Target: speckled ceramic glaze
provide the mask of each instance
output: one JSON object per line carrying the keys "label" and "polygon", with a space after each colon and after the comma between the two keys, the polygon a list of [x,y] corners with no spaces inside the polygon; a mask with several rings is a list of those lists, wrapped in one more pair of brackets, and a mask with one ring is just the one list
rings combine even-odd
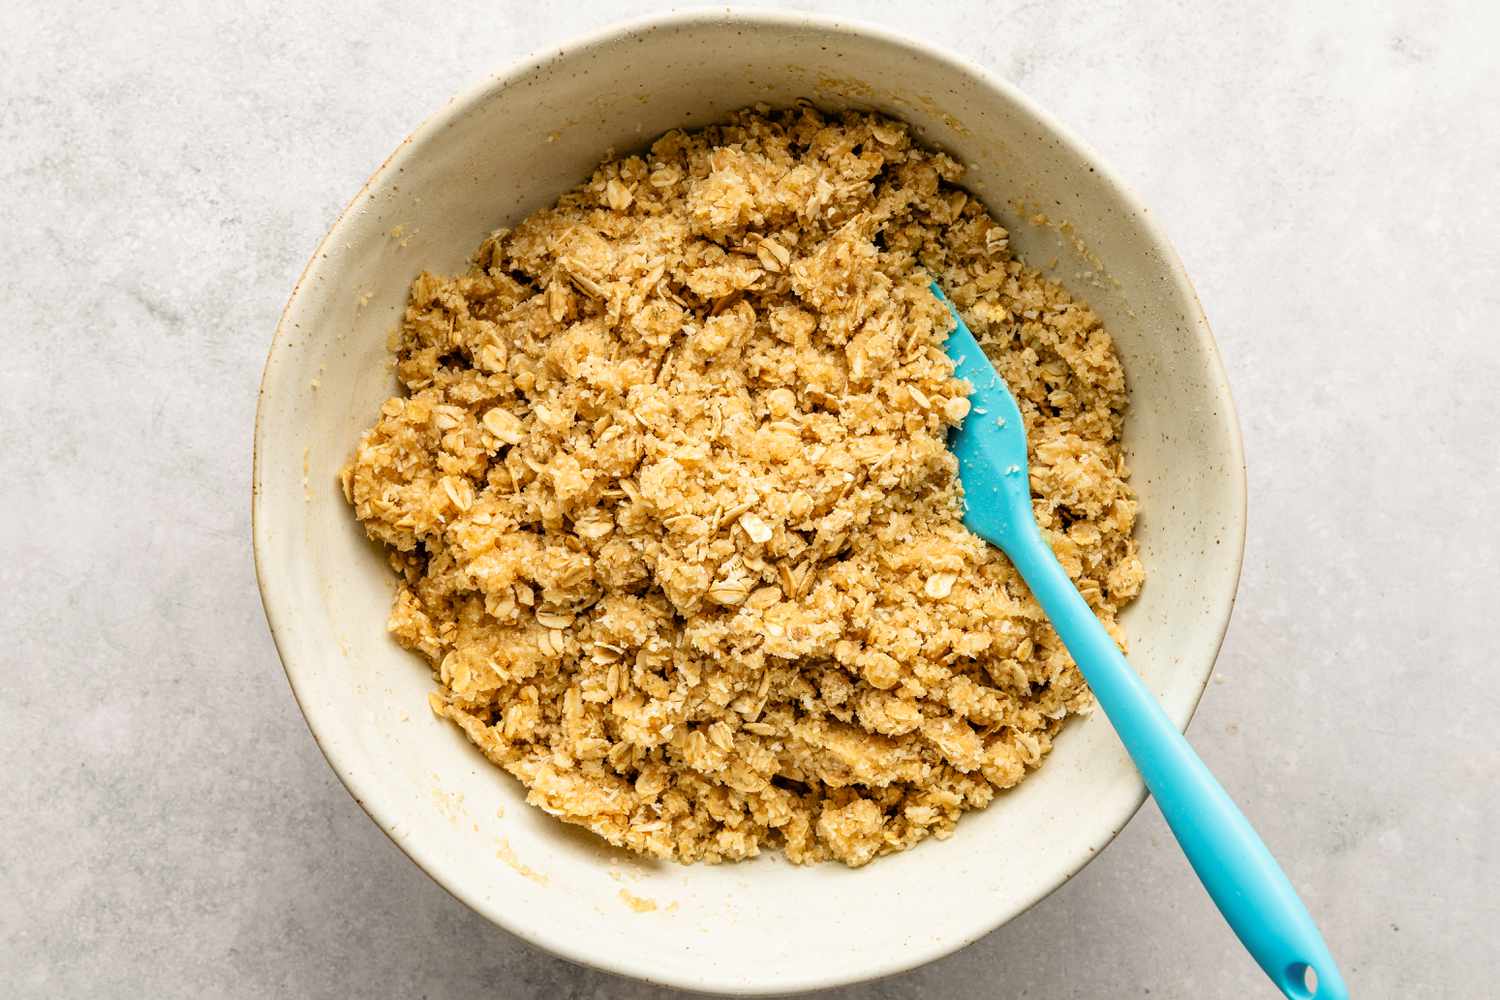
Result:
{"label": "speckled ceramic glaze", "polygon": [[263,601],[288,676],[315,737],[349,791],[403,850],[453,894],[506,929],[560,955],[626,975],[704,991],[761,995],[831,986],[896,972],[953,951],[1005,922],[1066,880],[1110,841],[1143,802],[1144,788],[1102,714],[1069,723],[1044,767],[985,811],[963,818],[955,836],[853,871],[834,865],[797,868],[774,856],[739,865],[685,867],[639,861],[525,806],[523,789],[426,708],[430,672],[384,632],[394,583],[379,548],[367,541],[338,490],[336,474],[384,398],[396,390],[384,344],[418,270],[458,270],[488,231],[517,221],[583,179],[607,151],[637,148],[668,128],[706,124],[741,106],[810,98],[822,106],[876,108],[912,122],[923,141],[947,149],[969,167],[965,182],[1011,229],[1016,248],[1092,305],[1115,335],[1132,392],[1126,443],[1143,509],[1138,533],[1149,582],[1124,617],[1133,661],[1175,722],[1185,726],[1205,686],[1229,617],[1240,567],[1245,519],[1243,457],[1231,399],[1208,327],[1180,263],[1147,214],[1087,149],[1003,82],[946,54],[874,29],[794,15],[702,11],[616,28],[505,72],[452,101],[395,150],[335,223],[292,293],[265,370],[256,429],[253,536]]}

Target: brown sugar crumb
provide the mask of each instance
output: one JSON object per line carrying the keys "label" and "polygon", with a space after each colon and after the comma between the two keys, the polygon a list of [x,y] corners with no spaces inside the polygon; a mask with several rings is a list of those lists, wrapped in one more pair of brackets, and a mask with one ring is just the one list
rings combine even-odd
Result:
{"label": "brown sugar crumb", "polygon": [[430,663],[440,685],[430,703],[529,790],[530,803],[634,852],[686,862],[739,860],[774,847],[796,863],[836,859],[852,866],[952,831],[964,810],[981,808],[1040,764],[1065,718],[1091,701],[1076,668],[1006,557],[963,528],[961,491],[944,435],[968,414],[967,388],[941,350],[950,319],[926,286],[935,275],[1007,380],[1026,420],[1035,511],[1059,559],[1109,626],[1144,577],[1131,537],[1136,509],[1120,447],[1126,383],[1110,337],[1090,309],[1012,255],[1005,230],[957,184],[962,169],[948,156],[913,145],[904,123],[858,112],[829,117],[801,108],[741,112],[719,127],[662,135],[645,155],[608,161],[580,188],[481,245],[466,275],[419,275],[391,344],[404,394],[388,399],[342,475],[345,492],[370,536],[386,544],[400,581],[389,629]]}

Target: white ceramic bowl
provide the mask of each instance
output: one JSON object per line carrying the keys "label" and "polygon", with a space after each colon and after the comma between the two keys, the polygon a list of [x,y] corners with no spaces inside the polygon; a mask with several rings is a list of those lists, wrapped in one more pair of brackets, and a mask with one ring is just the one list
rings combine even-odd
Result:
{"label": "white ceramic bowl", "polygon": [[[265,368],[256,431],[253,541],[268,621],[298,700],[325,755],[358,802],[409,856],[455,896],[511,932],[564,957],[630,976],[702,991],[759,994],[826,987],[893,973],[954,951],[1015,916],[1077,871],[1121,829],[1143,801],[1144,788],[1102,714],[1069,723],[1044,767],[983,812],[966,816],[955,835],[853,872],[837,865],[795,867],[776,857],[721,867],[640,863],[524,805],[523,790],[426,709],[430,673],[385,634],[393,583],[379,550],[365,539],[335,485],[336,473],[394,385],[384,345],[418,269],[458,270],[486,233],[547,204],[586,176],[607,151],[636,148],[670,127],[702,125],[753,102],[878,108],[911,121],[924,141],[946,148],[970,167],[965,184],[1003,218],[1022,254],[1038,265],[1057,257],[1056,276],[1093,306],[1115,334],[1133,397],[1126,440],[1143,511],[1138,534],[1149,583],[1125,616],[1134,662],[1176,723],[1186,725],[1208,678],[1230,614],[1241,558],[1245,517],[1243,458],[1230,396],[1206,321],[1179,262],[1145,210],[1078,141],[1004,82],[947,54],[873,28],[797,15],[704,10],[614,28],[511,69],[451,101],[398,147],[336,221],[292,293]],[[658,907],[639,913],[621,890]]]}

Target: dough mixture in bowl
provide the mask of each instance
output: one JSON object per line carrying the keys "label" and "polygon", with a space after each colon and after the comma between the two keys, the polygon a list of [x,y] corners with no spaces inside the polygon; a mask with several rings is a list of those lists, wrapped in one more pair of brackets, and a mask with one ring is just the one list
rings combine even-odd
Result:
{"label": "dough mixture in bowl", "polygon": [[704,131],[666,133],[643,155],[612,159],[556,204],[485,240],[464,276],[419,275],[392,345],[404,394],[388,399],[343,474],[344,491],[370,536],[388,546],[400,583],[389,628],[436,671],[432,707],[528,788],[530,802],[615,844],[663,859],[729,861],[777,848],[797,863],[833,859],[855,866],[938,835],[1040,765],[1065,717],[1091,704],[1087,686],[1007,559],[961,526],[962,496],[945,433],[972,413],[942,347],[950,320],[927,286],[936,276],[1006,379],[1026,420],[1036,514],[1057,556],[1108,625],[1144,579],[1131,536],[1136,509],[1120,447],[1126,383],[1110,338],[1090,309],[1010,254],[1006,231],[958,186],[959,163],[913,144],[903,123],[857,112],[830,117],[802,105],[789,111],[749,110]]}

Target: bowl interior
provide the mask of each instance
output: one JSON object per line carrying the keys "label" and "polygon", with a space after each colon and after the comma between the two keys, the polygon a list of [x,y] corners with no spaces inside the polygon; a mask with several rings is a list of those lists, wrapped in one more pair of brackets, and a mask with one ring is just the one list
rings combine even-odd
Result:
{"label": "bowl interior", "polygon": [[609,32],[488,82],[445,108],[399,148],[350,205],[317,252],[292,297],[267,365],[258,420],[255,496],[257,562],[270,621],[299,701],[329,760],[363,806],[418,863],[465,902],[522,937],[579,961],[677,986],[723,992],[781,992],[842,983],[900,970],[958,948],[1010,918],[1076,871],[1122,827],[1143,799],[1142,785],[1102,715],[1070,723],[1044,767],[985,811],[967,816],[955,836],[852,872],[834,865],[799,868],[772,856],[735,866],[689,868],[638,861],[525,806],[523,790],[426,709],[429,672],[384,633],[393,584],[381,554],[352,520],[335,475],[394,384],[384,344],[418,270],[458,270],[488,231],[516,221],[583,179],[607,151],[636,149],[667,128],[706,124],[741,106],[810,98],[822,106],[876,108],[909,120],[925,142],[945,148],[968,166],[966,185],[1012,229],[1014,245],[1097,309],[1117,339],[1133,395],[1126,442],[1143,508],[1139,534],[1149,582],[1125,617],[1134,663],[1175,721],[1184,726],[1211,671],[1237,582],[1244,519],[1243,474],[1234,414],[1205,322],[1175,257],[1135,204],[1088,154],[1006,87],[948,58],[879,32],[794,16],[695,14]]}

